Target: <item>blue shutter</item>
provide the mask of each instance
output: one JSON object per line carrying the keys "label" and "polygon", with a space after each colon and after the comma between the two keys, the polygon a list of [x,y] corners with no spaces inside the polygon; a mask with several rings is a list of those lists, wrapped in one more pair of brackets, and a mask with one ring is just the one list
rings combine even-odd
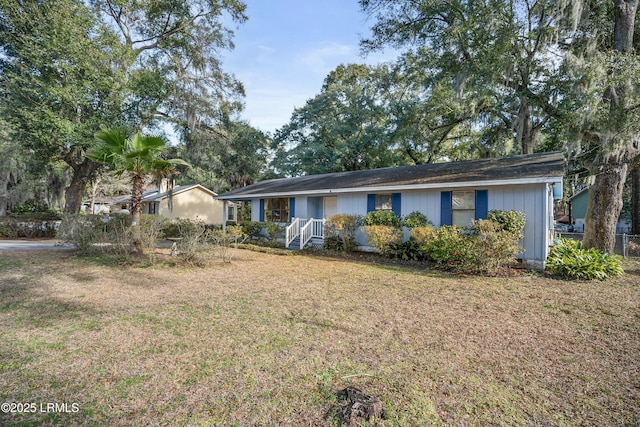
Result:
{"label": "blue shutter", "polygon": [[440,225],[452,225],[452,191],[447,192],[441,192],[441,210]]}
{"label": "blue shutter", "polygon": [[265,201],[264,199],[260,199],[259,204],[259,220],[260,222],[264,222],[265,218],[264,210],[265,206]]}
{"label": "blue shutter", "polygon": [[370,212],[375,211],[375,194],[368,194],[367,197],[367,212]]}
{"label": "blue shutter", "polygon": [[295,216],[295,198],[293,197],[291,197],[289,201],[290,203],[289,212],[290,210],[290,215],[289,221],[291,221]]}
{"label": "blue shutter", "polygon": [[392,193],[392,210],[395,215],[399,217],[401,217],[401,211],[402,213],[401,206],[401,193]]}
{"label": "blue shutter", "polygon": [[484,219],[487,217],[488,211],[488,190],[477,190],[475,197],[475,220]]}

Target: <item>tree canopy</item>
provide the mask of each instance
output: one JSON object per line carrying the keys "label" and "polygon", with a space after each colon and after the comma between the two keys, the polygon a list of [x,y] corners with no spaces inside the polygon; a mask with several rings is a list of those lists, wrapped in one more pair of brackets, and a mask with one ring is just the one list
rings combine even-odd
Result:
{"label": "tree canopy", "polygon": [[103,126],[119,125],[133,132],[144,129],[161,130],[167,125],[197,127],[202,124],[210,125],[218,121],[220,105],[241,108],[239,100],[243,93],[242,85],[223,71],[219,57],[221,51],[232,47],[232,32],[221,24],[223,16],[242,23],[245,19],[243,2],[232,0],[200,0],[149,2],[100,0],[85,2],[80,0],[24,1],[0,0],[0,86],[10,114],[7,119],[16,125],[14,137],[25,148],[44,159],[65,161],[72,170],[72,179],[66,193],[66,212],[79,211],[84,187],[99,165],[84,155],[95,142],[94,135]]}

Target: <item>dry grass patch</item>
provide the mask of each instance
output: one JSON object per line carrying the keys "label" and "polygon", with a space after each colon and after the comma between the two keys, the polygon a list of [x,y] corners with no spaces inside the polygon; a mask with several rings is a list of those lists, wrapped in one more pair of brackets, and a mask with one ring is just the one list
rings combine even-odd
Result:
{"label": "dry grass patch", "polygon": [[448,274],[319,257],[285,257],[240,250],[232,263],[213,262],[206,268],[156,266],[145,268],[101,265],[58,252],[2,254],[0,282],[0,401],[78,403],[78,413],[0,414],[0,425],[203,425],[338,425],[336,392],[352,385],[381,400],[386,419],[375,421],[384,426],[427,425],[632,425],[640,423],[640,376],[638,370],[640,320],[639,263],[628,263],[625,277],[606,283],[565,282],[534,275],[500,278],[462,277]]}

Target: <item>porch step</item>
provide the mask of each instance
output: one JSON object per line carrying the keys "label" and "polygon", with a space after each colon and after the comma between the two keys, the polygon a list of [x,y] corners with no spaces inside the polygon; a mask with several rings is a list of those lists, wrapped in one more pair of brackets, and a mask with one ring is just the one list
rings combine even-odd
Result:
{"label": "porch step", "polygon": [[[312,238],[305,246],[305,248],[312,247],[319,249],[322,249],[324,244],[324,239],[320,238]],[[300,238],[298,237],[292,241],[287,249],[292,250],[299,250],[300,246]]]}

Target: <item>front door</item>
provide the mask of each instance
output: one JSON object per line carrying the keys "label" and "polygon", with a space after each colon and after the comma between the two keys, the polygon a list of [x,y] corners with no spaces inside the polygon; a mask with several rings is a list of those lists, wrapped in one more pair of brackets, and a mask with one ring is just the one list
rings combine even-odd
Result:
{"label": "front door", "polygon": [[333,215],[337,214],[337,196],[333,196],[329,197],[324,197],[323,200],[323,218],[328,218]]}

